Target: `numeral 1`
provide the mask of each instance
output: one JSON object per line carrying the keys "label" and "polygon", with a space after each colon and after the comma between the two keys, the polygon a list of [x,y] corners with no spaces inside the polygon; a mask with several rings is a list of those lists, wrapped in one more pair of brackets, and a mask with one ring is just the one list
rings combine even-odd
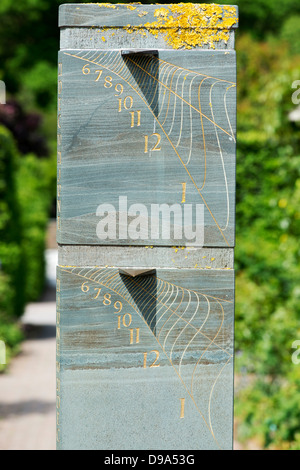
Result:
{"label": "numeral 1", "polygon": [[182,185],[182,199],[181,203],[185,203],[186,201],[186,183],[181,183]]}
{"label": "numeral 1", "polygon": [[180,418],[181,419],[185,418],[184,417],[185,407],[185,398],[180,398],[181,405]]}

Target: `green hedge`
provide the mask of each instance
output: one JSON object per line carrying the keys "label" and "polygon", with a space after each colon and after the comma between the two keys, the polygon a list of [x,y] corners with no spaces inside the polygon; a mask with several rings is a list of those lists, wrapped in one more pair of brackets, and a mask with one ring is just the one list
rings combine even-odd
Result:
{"label": "green hedge", "polygon": [[22,251],[24,254],[24,268],[26,273],[25,288],[25,296],[26,302],[37,300],[41,294],[44,288],[44,281],[45,263],[44,256],[47,226],[49,218],[50,207],[55,193],[56,165],[54,158],[50,159],[39,159],[32,155],[28,155],[20,160],[19,168],[16,177],[17,188],[21,213],[20,217],[23,235],[21,245]]}
{"label": "green hedge", "polygon": [[4,341],[7,347],[7,358],[12,355],[23,336],[18,325],[18,319],[23,313],[27,302],[37,300],[43,291],[45,275],[45,262],[44,257],[46,232],[50,208],[55,192],[56,165],[54,156],[50,159],[38,159],[35,155],[19,156],[12,136],[8,130],[0,126],[0,340]]}

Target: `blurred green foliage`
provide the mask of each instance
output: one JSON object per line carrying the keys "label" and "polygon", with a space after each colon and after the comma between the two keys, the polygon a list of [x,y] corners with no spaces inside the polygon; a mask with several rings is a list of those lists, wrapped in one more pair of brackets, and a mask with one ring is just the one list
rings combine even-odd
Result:
{"label": "blurred green foliage", "polygon": [[254,40],[251,34],[242,34],[237,40],[238,73],[238,142],[237,165],[237,237],[236,260],[237,275],[236,288],[236,369],[238,377],[251,377],[250,385],[236,394],[236,411],[239,423],[240,438],[256,437],[261,447],[300,448],[300,391],[299,387],[300,367],[292,363],[292,342],[300,338],[300,271],[299,267],[300,255],[299,239],[300,229],[300,126],[288,120],[289,111],[295,107],[292,102],[292,83],[300,77],[300,59],[283,39],[269,36],[267,41]]}
{"label": "blurred green foliage", "polygon": [[53,188],[55,181],[55,158],[40,159],[33,155],[21,156],[16,147],[12,134],[5,128],[0,126],[0,243],[0,339],[4,341],[7,347],[8,360],[23,336],[15,322],[17,318],[21,316],[27,302],[37,300],[43,291],[44,285],[44,257],[46,229],[48,223],[50,207],[53,196]]}
{"label": "blurred green foliage", "polygon": [[[238,85],[237,219],[236,278],[236,360],[237,386],[235,408],[238,425],[238,439],[245,440],[255,438],[262,447],[290,449],[300,449],[300,365],[292,364],[293,342],[300,338],[300,250],[299,246],[300,224],[300,126],[288,120],[288,113],[295,108],[291,100],[293,82],[300,79],[300,0],[239,0],[219,3],[239,5],[240,23],[237,35]],[[24,301],[38,297],[43,285],[42,254],[48,213],[55,172],[55,157],[37,159],[34,155],[20,156],[9,134],[0,128],[0,257],[3,267],[0,271],[0,338],[5,336],[12,348],[20,340],[18,330],[7,324],[6,319],[19,314]],[[0,79],[5,81],[9,95],[16,98],[26,110],[42,113],[43,119],[43,131],[54,154],[55,142],[57,52],[59,48],[58,7],[60,3],[73,3],[73,0],[24,0],[20,2],[1,0],[0,7],[1,22],[0,39]]]}

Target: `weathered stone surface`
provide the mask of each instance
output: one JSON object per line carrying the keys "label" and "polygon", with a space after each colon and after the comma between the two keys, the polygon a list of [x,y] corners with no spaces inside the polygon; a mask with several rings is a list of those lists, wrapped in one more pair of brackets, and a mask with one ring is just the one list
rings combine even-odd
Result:
{"label": "weathered stone surface", "polygon": [[233,313],[234,279],[233,271],[224,271],[160,269],[148,276],[129,277],[112,268],[74,268],[60,267],[58,271],[60,317],[58,355],[60,359],[60,425],[58,429],[60,446],[66,449],[74,448],[123,449],[188,449],[207,449],[232,448],[232,394],[233,372]]}
{"label": "weathered stone surface", "polygon": [[167,450],[231,449],[233,432],[234,277],[235,214],[236,80],[236,60],[234,48],[234,30],[237,26],[237,8],[228,6],[180,4],[160,5],[69,4],[60,6],[61,49],[59,56],[58,99],[58,198],[57,237],[59,248],[57,281],[57,449]]}
{"label": "weathered stone surface", "polygon": [[[59,127],[62,136],[60,145],[59,220],[58,242],[62,244],[89,244],[184,245],[195,243],[199,246],[234,246],[235,178],[235,59],[235,51],[159,51],[158,56],[134,54],[122,56],[120,51],[107,52],[89,50],[60,52],[61,72],[59,88],[60,96]],[[153,205],[175,205],[182,213],[182,226],[184,216],[190,217],[192,234],[196,231],[197,207],[204,206],[204,237],[192,237],[171,221],[171,232],[155,238],[151,236]],[[98,206],[111,203],[116,210],[117,230],[107,239],[99,239],[97,229],[101,217],[97,214]],[[147,212],[143,217],[139,234],[134,239],[129,233],[134,216],[128,213],[134,204],[142,204]],[[158,224],[161,228],[169,213],[167,208],[166,215],[159,214]]]}

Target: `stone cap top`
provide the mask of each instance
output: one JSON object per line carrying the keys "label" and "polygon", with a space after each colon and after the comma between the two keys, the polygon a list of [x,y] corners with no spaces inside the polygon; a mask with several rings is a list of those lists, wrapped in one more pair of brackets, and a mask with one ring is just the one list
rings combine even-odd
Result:
{"label": "stone cap top", "polygon": [[227,30],[238,27],[238,7],[229,5],[183,3],[160,5],[153,5],[136,3],[126,4],[94,3],[88,4],[66,4],[60,5],[59,12],[59,27],[63,28],[72,27],[80,27],[121,28],[164,29],[193,29],[196,33],[199,29],[220,30]]}

